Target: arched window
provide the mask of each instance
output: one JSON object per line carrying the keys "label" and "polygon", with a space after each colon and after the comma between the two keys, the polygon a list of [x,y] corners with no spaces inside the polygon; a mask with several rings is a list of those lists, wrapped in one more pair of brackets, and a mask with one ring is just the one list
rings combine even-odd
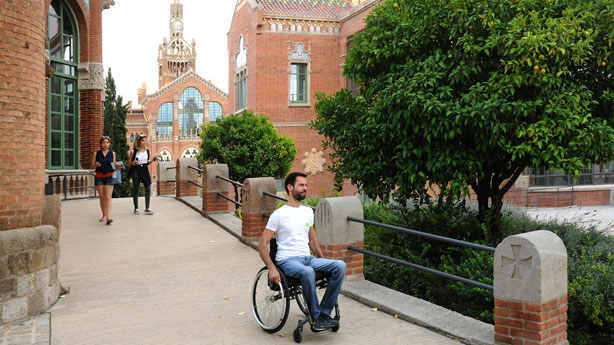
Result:
{"label": "arched window", "polygon": [[135,135],[133,131],[130,136],[130,138],[129,143],[131,144],[133,143],[135,139]]}
{"label": "arched window", "polygon": [[173,129],[173,103],[164,103],[159,107],[158,114],[158,119],[156,125],[156,131],[158,136],[165,136],[172,135]]}
{"label": "arched window", "polygon": [[79,62],[77,44],[78,40],[78,33],[74,18],[68,6],[61,0],[53,0],[48,8],[47,25],[48,36],[47,47],[50,53],[50,63],[56,73],[48,80],[48,147],[49,169],[73,169],[78,168],[77,150],[78,136],[78,112],[77,67]]}
{"label": "arched window", "polygon": [[221,104],[217,102],[209,102],[209,121],[214,123],[217,119],[222,117],[222,112],[223,112]]}
{"label": "arched window", "polygon": [[187,87],[182,93],[179,105],[179,133],[182,135],[190,135],[197,134],[203,123],[204,111],[204,106],[201,94],[199,90],[193,87]]}
{"label": "arched window", "polygon": [[199,151],[198,149],[194,148],[187,148],[183,153],[181,157],[184,158],[192,158],[197,156]]}
{"label": "arched window", "polygon": [[246,48],[244,45],[244,40],[242,34],[239,39],[239,53],[236,55],[235,68],[236,69],[240,67],[245,64],[246,64]]}

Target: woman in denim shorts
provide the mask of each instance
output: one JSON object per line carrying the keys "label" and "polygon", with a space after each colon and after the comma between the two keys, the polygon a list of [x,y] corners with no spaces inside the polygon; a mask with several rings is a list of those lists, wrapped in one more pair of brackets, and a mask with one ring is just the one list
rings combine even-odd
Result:
{"label": "woman in denim shorts", "polygon": [[115,153],[109,149],[110,145],[110,138],[107,136],[102,136],[99,142],[100,148],[94,155],[92,164],[95,169],[95,185],[99,194],[100,201],[100,205],[102,212],[102,217],[98,220],[101,222],[105,222],[108,226],[114,221],[111,217],[111,199],[113,191],[113,176],[115,161]]}

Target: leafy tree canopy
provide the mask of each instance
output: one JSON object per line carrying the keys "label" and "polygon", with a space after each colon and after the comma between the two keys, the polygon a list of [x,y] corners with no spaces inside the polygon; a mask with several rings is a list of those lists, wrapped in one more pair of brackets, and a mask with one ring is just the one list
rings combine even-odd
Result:
{"label": "leafy tree canopy", "polygon": [[241,114],[218,119],[216,123],[204,125],[201,135],[201,148],[198,158],[200,162],[214,162],[227,164],[229,169],[229,175],[232,180],[242,182],[247,178],[269,176],[280,178],[288,173],[296,156],[297,149],[292,138],[278,134],[273,124],[263,115],[255,115],[249,111],[245,111]]}
{"label": "leafy tree canopy", "polygon": [[373,10],[366,21],[367,27],[355,36],[344,66],[344,75],[362,85],[356,98],[345,89],[329,97],[318,94],[317,119],[311,125],[327,138],[323,145],[334,149],[332,169],[338,182],[348,178],[372,197],[387,198],[391,191],[403,199],[423,192],[426,184],[437,184],[442,190],[458,196],[469,193],[469,186],[477,193],[481,218],[492,210],[499,214],[503,196],[527,166],[559,168],[576,175],[585,165],[612,160],[614,147],[614,83],[611,51],[614,40],[614,3],[610,0],[398,0],[384,2]]}

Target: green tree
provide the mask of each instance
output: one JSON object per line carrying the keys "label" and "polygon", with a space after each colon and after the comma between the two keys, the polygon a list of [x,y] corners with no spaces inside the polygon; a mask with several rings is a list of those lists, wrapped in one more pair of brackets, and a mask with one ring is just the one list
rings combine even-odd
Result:
{"label": "green tree", "polygon": [[213,124],[204,124],[201,136],[201,149],[197,160],[202,163],[214,162],[219,163],[224,163],[228,165],[230,179],[241,182],[250,177],[270,177],[281,178],[288,173],[296,156],[297,149],[293,139],[279,134],[272,123],[263,115],[256,115],[249,111],[245,111],[239,115],[232,115],[219,119]]}
{"label": "green tree", "polygon": [[[128,104],[123,104],[123,97],[116,94],[116,85],[111,73],[111,69],[109,68],[106,80],[106,94],[104,104],[104,126],[103,131],[104,135],[110,137],[111,147],[115,154],[117,161],[123,161],[126,166],[128,157],[128,145],[126,137],[127,130],[125,121],[128,109]],[[122,169],[122,183],[114,187],[114,196],[126,197],[131,195],[131,188],[127,173],[127,169]]]}
{"label": "green tree", "polygon": [[445,193],[456,196],[467,195],[470,187],[475,193],[479,204],[478,218],[496,235],[500,232],[502,198],[527,166],[558,168],[577,175],[588,164],[607,161],[613,159],[614,139],[613,118],[614,100],[612,46],[614,39],[614,3],[610,0],[496,0],[399,0],[382,2],[366,19],[367,28],[356,35],[344,65],[344,75],[362,85],[357,98],[344,89],[329,97],[319,94],[316,106],[317,118],[311,125],[325,136],[324,146],[334,149],[332,167],[337,183],[349,178],[371,197],[387,198],[392,193],[402,199],[424,194],[426,186],[435,184]]}

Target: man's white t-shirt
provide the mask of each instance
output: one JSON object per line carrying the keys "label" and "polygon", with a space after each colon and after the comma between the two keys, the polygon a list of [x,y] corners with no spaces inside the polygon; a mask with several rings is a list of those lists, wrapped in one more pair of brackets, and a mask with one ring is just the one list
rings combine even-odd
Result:
{"label": "man's white t-shirt", "polygon": [[280,261],[291,257],[304,256],[310,255],[309,242],[309,230],[312,225],[313,227],[314,213],[310,207],[305,206],[295,207],[285,205],[273,212],[268,221],[266,228],[272,231],[276,232],[278,249],[277,247],[276,261]]}

